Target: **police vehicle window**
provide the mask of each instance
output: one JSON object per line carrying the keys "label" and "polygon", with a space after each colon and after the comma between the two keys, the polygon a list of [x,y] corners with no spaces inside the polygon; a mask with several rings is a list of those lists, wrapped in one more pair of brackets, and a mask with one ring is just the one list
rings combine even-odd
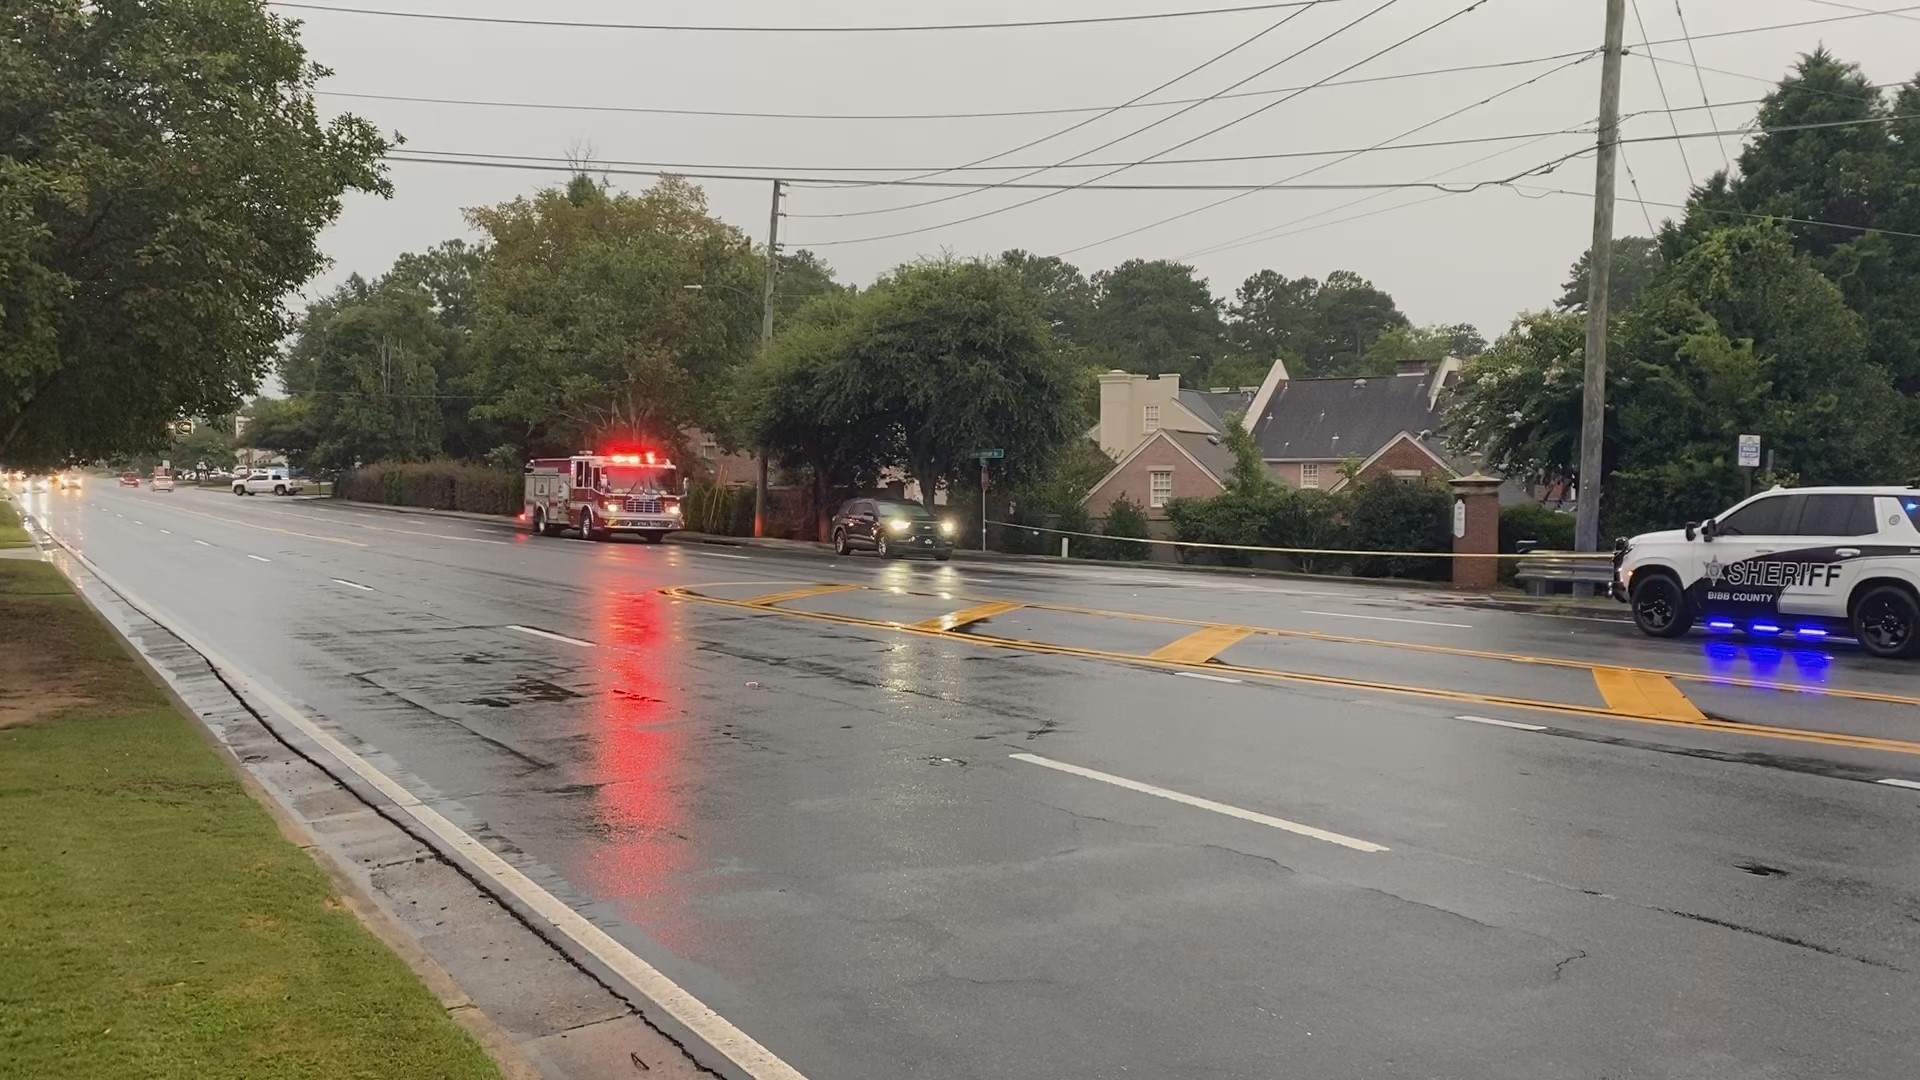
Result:
{"label": "police vehicle window", "polygon": [[1792,534],[1799,514],[1799,505],[1804,497],[1782,495],[1761,499],[1749,504],[1717,521],[1715,525],[1715,535],[1730,536],[1767,536]]}
{"label": "police vehicle window", "polygon": [[1836,494],[1809,494],[1806,498],[1798,526],[1797,534],[1809,536],[1862,536],[1876,534],[1877,528],[1873,508],[1873,497],[1866,495]]}

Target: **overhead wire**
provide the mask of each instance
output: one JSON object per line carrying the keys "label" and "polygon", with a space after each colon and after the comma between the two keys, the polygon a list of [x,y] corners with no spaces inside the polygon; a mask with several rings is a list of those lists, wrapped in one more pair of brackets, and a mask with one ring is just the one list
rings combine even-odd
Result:
{"label": "overhead wire", "polygon": [[1807,0],[1807,2],[1829,7],[1876,14],[1885,14],[1911,21],[1919,21],[1914,16],[1902,14],[1898,11],[1882,11],[1851,4],[1836,2],[1836,0]]}
{"label": "overhead wire", "polygon": [[[1711,99],[1704,83],[1704,76],[1700,67],[1697,54],[1686,20],[1681,0],[1674,0],[1675,9],[1683,37],[1686,41],[1688,55],[1703,102],[1707,105],[1710,125],[1718,127],[1717,117],[1713,113]],[[1716,140],[1716,144],[1723,158],[1723,165],[1730,176],[1733,169],[1730,156],[1723,141]],[[1654,69],[1658,72],[1658,65],[1654,64]]]}
{"label": "overhead wire", "polygon": [[[1756,220],[1841,229],[1864,234],[1875,234],[1920,240],[1920,234],[1871,226],[1861,226],[1822,220],[1717,208],[1684,203],[1674,203],[1649,200],[1627,200],[1632,201],[1645,201],[1647,205],[1687,210]],[[1556,195],[1571,196],[1591,200],[1594,195],[1590,192],[1514,184],[1509,186],[1521,193],[1532,191],[1544,195]]]}
{"label": "overhead wire", "polygon": [[[1671,103],[1666,90],[1659,65],[1653,62],[1654,53],[1649,45],[1642,54],[1649,59],[1649,63],[1663,107],[1667,109],[1667,117],[1675,135],[1679,134],[1677,119],[1671,109]],[[1648,32],[1637,0],[1631,0],[1631,7],[1643,40],[1652,38]],[[1676,140],[1675,145],[1683,164],[1684,174],[1691,184],[1694,174],[1684,147],[1684,143]]]}

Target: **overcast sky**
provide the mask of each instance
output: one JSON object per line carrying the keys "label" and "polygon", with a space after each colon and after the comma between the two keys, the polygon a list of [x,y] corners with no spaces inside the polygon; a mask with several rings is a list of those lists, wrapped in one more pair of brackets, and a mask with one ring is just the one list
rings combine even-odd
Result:
{"label": "overcast sky", "polygon": [[[1112,106],[1136,97],[1290,15],[1268,10],[1117,24],[914,33],[738,34],[486,25],[298,10],[311,58],[335,70],[323,91],[513,102],[800,113],[925,113]],[[1494,188],[1432,200],[1433,191],[1262,191],[1108,243],[1106,238],[1218,200],[1232,192],[1075,191],[974,221],[869,243],[828,243],[939,225],[1031,199],[1040,191],[984,191],[923,208],[859,217],[802,217],[894,207],[960,193],[956,189],[795,187],[782,240],[819,251],[844,280],[863,284],[894,264],[928,253],[986,254],[1013,247],[1066,256],[1090,273],[1129,258],[1177,258],[1194,264],[1222,298],[1263,266],[1296,277],[1352,269],[1389,291],[1415,323],[1473,322],[1493,338],[1518,311],[1548,305],[1590,236],[1591,204],[1585,199]],[[749,167],[764,174],[877,166],[932,171],[1001,153],[1098,114],[931,120],[837,120],[692,117],[370,100],[322,95],[323,112],[352,111],[407,137],[409,150],[559,157],[588,144],[599,159]],[[1253,0],[316,0],[364,8],[565,20],[743,25],[873,25],[1024,20],[1240,6]],[[1557,62],[1309,90],[1166,156],[1213,157],[1369,147],[1551,70]],[[1795,56],[1822,43],[1884,84],[1913,77],[1920,52],[1920,11],[1697,41],[1707,98],[1725,107],[1674,114],[1682,132],[1739,128]],[[400,253],[469,233],[460,212],[565,179],[535,172],[396,162],[392,200],[353,196],[323,244],[334,265],[310,293],[354,272],[377,275]],[[1314,84],[1468,5],[1469,0],[1329,0],[1148,100],[1214,95],[1387,2],[1385,10],[1241,86],[1236,93]],[[1475,11],[1341,75],[1342,80],[1582,51],[1600,44],[1605,0],[1485,0]],[[1299,179],[1298,184],[1501,179],[1581,148],[1590,133],[1365,154]],[[1593,123],[1601,65],[1595,58],[1405,138],[1414,142],[1553,132]],[[1903,0],[1680,0],[1693,36],[1910,6]],[[1645,200],[1681,203],[1690,182],[1723,165],[1715,139],[1629,145],[1625,158]],[[1283,98],[1268,95],[1212,101],[1083,159],[1114,163],[1143,159]],[[1271,184],[1334,157],[1136,166],[1102,183]],[[1174,113],[1181,105],[1124,109],[995,163],[1054,164]],[[1693,68],[1630,56],[1625,67],[1624,112],[1662,108],[1656,66],[1674,108],[1703,103]],[[764,239],[770,189],[765,181],[704,181],[715,214]],[[1653,41],[1681,35],[1675,0],[1629,0],[1626,41],[1640,42],[1635,2]],[[1521,184],[1591,192],[1591,155]],[[1671,134],[1665,113],[1629,118],[1627,137]],[[1206,250],[1304,218],[1291,234],[1212,253]],[[1646,234],[1641,208],[1621,202],[1616,234]],[[1033,182],[1083,182],[1105,168],[1041,172]],[[1672,43],[1654,53],[1684,63],[1687,47]],[[1016,172],[939,176],[1006,181]],[[644,188],[646,177],[613,177],[616,185]]]}

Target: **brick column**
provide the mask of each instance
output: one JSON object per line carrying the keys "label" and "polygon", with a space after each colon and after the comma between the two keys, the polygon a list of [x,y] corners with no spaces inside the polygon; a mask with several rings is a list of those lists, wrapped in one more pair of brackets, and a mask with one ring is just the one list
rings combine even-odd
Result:
{"label": "brick column", "polygon": [[[1477,472],[1451,481],[1453,500],[1450,522],[1454,553],[1462,555],[1492,555],[1498,552],[1499,506],[1498,494],[1502,481]],[[1452,584],[1457,589],[1490,590],[1496,586],[1498,575],[1498,560],[1490,558],[1457,558],[1453,560]]]}

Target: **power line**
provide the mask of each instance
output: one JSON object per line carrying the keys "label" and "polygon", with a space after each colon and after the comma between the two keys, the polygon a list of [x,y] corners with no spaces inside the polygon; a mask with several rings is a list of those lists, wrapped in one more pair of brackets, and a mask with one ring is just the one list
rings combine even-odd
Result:
{"label": "power line", "polygon": [[[1718,127],[1718,121],[1713,113],[1711,101],[1704,83],[1704,78],[1686,21],[1681,0],[1674,0],[1676,13],[1687,48],[1689,58],[1703,102],[1707,103],[1710,126]],[[1716,144],[1723,158],[1723,165],[1730,176],[1733,168],[1730,157],[1723,141],[1716,140]],[[1653,67],[1658,71],[1658,64]]]}
{"label": "power line", "polygon": [[896,25],[716,25],[650,24],[499,17],[352,7],[268,0],[266,6],[285,9],[424,20],[501,25],[672,32],[725,33],[902,33],[948,31],[1016,29],[1141,22],[1308,7],[1323,2],[1338,3],[1350,0],[1298,0],[1213,8],[1131,14],[1002,22]]}
{"label": "power line", "polygon": [[[1272,24],[1195,66],[1118,106],[1018,146],[974,161],[955,169],[944,169],[922,174],[913,179],[926,179],[993,161],[1058,138],[1102,119],[1125,107],[1136,104],[1224,59],[1275,31],[1311,9],[1310,5],[1292,11]],[[898,206],[831,214],[805,215],[809,217],[856,217],[898,212],[963,198],[979,192],[962,192],[934,199]],[[1022,179],[1048,170],[1045,165],[1023,174]],[[1077,158],[1067,158],[1070,163]]]}
{"label": "power line", "polygon": [[[1690,204],[1633,199],[1624,201],[1642,202],[1651,206],[1680,209],[1756,220],[1841,229],[1866,234],[1876,234],[1920,240],[1920,233],[1907,232],[1876,227],[1854,225],[1821,220],[1723,209]],[[1514,184],[1509,186],[1521,192],[1532,191],[1545,195],[1573,196],[1591,201],[1594,196],[1589,192]]]}
{"label": "power line", "polygon": [[[1589,53],[1427,122],[1363,149],[1305,171],[1282,178],[1276,185],[1285,184],[1317,171],[1332,167],[1363,153],[1379,150],[1400,139],[1472,110],[1584,62],[1595,54]],[[1085,244],[1054,254],[1067,255],[1098,246],[1210,210],[1243,197],[1246,192],[1221,199]]]}
{"label": "power line", "polygon": [[[1649,66],[1653,73],[1658,92],[1674,134],[1678,137],[1679,131],[1659,66],[1654,60],[1654,54],[1649,46],[1644,54],[1649,60]],[[1684,174],[1691,184],[1694,174],[1682,142],[1676,141],[1675,145],[1682,161]],[[1650,38],[1637,0],[1632,0],[1631,5],[1635,20],[1643,38]]]}
{"label": "power line", "polygon": [[1874,14],[1886,14],[1911,21],[1916,21],[1913,16],[1901,14],[1897,11],[1879,11],[1850,4],[1835,2],[1835,0],[1806,0],[1808,2],[1825,6],[1861,12],[1866,12]]}
{"label": "power line", "polygon": [[1624,148],[1620,145],[1619,150],[1622,164],[1626,172],[1640,209],[1648,229],[1649,236],[1657,236],[1657,229],[1652,219],[1649,206],[1640,198],[1643,194],[1637,181],[1637,177],[1632,169]]}
{"label": "power line", "polygon": [[[1487,0],[1473,0],[1468,5],[1412,34],[1329,75],[1321,83],[1346,73],[1412,41],[1482,6]],[[833,246],[893,238],[936,230],[1027,206],[1053,196],[1049,194],[1020,202],[1007,207],[932,226],[877,236],[823,242],[813,246]],[[1151,158],[1156,158],[1211,136],[1227,128],[1253,118],[1320,85],[1316,83],[1158,152]],[[1386,0],[1382,4],[1325,35],[1285,58],[1226,89],[1232,89],[1336,37],[1399,1]],[[1085,182],[1091,184],[1125,169],[1116,169]],[[1155,124],[1172,118],[1168,116]]]}

